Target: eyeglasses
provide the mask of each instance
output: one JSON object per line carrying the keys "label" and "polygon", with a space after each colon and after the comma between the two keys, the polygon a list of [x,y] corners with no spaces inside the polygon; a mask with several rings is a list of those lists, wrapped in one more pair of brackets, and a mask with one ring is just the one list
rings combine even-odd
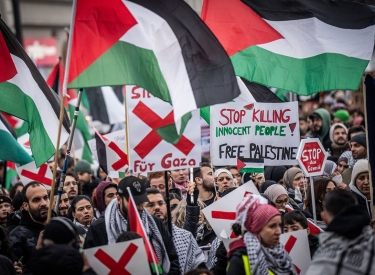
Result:
{"label": "eyeglasses", "polygon": [[217,178],[217,182],[223,182],[224,180],[228,181],[232,181],[233,180],[229,177],[223,177],[221,178]]}
{"label": "eyeglasses", "polygon": [[275,203],[280,205],[285,204],[287,204],[289,202],[289,198],[287,198],[283,200],[276,200]]}
{"label": "eyeglasses", "polygon": [[72,181],[68,182],[66,182],[65,181],[64,186],[74,185],[78,185],[78,182],[76,181]]}
{"label": "eyeglasses", "polygon": [[149,203],[145,206],[148,208],[153,208],[157,205],[160,207],[166,204],[165,203],[164,201],[160,201],[156,203]]}

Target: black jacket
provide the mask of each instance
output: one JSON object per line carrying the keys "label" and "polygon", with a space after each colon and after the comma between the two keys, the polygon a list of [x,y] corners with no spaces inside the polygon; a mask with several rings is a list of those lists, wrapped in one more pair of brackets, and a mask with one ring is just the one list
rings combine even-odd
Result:
{"label": "black jacket", "polygon": [[8,234],[19,225],[21,217],[21,211],[15,211],[17,212],[8,215],[6,226],[6,231],[7,229]]}
{"label": "black jacket", "polygon": [[213,270],[214,275],[226,275],[227,261],[228,263],[227,256],[227,251],[225,247],[223,242],[222,241],[216,251],[216,255],[217,261],[215,266]]}
{"label": "black jacket", "polygon": [[228,266],[226,275],[246,275],[244,264],[244,261],[242,257],[243,255],[247,257],[247,252],[246,247],[242,246],[243,247],[239,247],[232,252],[230,253]]}
{"label": "black jacket", "polygon": [[21,218],[20,223],[15,229],[11,231],[9,235],[11,244],[12,256],[12,261],[18,261],[22,256],[24,257],[22,263],[27,264],[33,251],[35,250],[35,246],[39,237],[39,233],[43,230],[45,226],[39,223],[34,222],[27,211],[23,210],[21,213]]}
{"label": "black jacket", "polygon": [[357,198],[358,203],[360,212],[368,214],[370,219],[372,218],[372,209],[371,202],[365,199],[361,196],[359,195],[355,192],[351,191],[353,195]]}
{"label": "black jacket", "polygon": [[309,234],[308,237],[309,246],[310,250],[310,254],[311,258],[312,258],[316,250],[318,249],[319,245],[319,239],[315,236],[311,234]]}
{"label": "black jacket", "polygon": [[[173,241],[173,239],[165,225],[163,224],[162,220],[155,216],[152,216],[154,219],[163,239],[165,248],[168,253],[168,257],[170,262],[170,270],[168,274],[173,275],[179,275],[180,273],[178,256],[177,255]],[[108,245],[108,236],[106,231],[105,220],[103,216],[98,219],[92,224],[90,226],[86,235],[84,246],[85,249],[104,245]]]}
{"label": "black jacket", "polygon": [[185,222],[183,228],[184,229],[192,233],[192,234],[196,239],[197,231],[197,224],[199,220],[200,211],[200,207],[197,205],[186,205],[186,215]]}

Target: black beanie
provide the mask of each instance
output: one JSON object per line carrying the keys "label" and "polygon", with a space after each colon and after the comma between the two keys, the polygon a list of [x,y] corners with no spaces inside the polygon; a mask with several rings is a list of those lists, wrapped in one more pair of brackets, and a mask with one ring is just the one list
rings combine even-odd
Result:
{"label": "black beanie", "polygon": [[351,142],[355,142],[361,145],[367,149],[366,138],[366,133],[360,133],[351,138]]}

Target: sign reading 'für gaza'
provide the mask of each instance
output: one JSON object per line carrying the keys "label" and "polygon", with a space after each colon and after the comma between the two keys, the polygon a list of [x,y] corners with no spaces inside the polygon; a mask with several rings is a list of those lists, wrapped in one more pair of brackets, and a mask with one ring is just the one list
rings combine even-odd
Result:
{"label": "sign reading 'f\u00fcr gaza'", "polygon": [[235,165],[238,157],[251,158],[264,158],[265,165],[289,165],[297,163],[296,158],[300,139],[299,132],[298,102],[274,103],[254,103],[232,102],[230,103],[216,105],[211,107],[211,153],[214,165]]}

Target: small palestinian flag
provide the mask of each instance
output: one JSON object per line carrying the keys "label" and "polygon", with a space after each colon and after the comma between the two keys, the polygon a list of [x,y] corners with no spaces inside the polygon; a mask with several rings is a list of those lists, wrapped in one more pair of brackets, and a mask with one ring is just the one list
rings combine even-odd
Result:
{"label": "small palestinian flag", "polygon": [[202,10],[202,18],[220,41],[230,57],[237,75],[261,84],[294,92],[300,95],[309,95],[316,92],[338,89],[357,90],[364,71],[373,53],[375,27],[374,29],[375,16],[371,6],[366,5],[352,1],[310,0],[209,0],[205,0]]}
{"label": "small palestinian flag", "polygon": [[99,165],[102,170],[108,175],[107,161],[106,146],[106,141],[107,139],[101,135],[100,134],[100,133],[95,130],[95,137],[97,154]]}
{"label": "small palestinian flag", "polygon": [[[23,120],[28,123],[28,131],[30,135],[30,144],[34,159],[38,167],[49,159],[56,151],[55,147],[58,133],[60,108],[60,101],[56,93],[49,87],[31,59],[24,50],[5,23],[0,19],[0,103],[0,110]],[[69,121],[65,112],[63,119],[59,148],[63,145],[68,138],[69,134]]]}
{"label": "small palestinian flag", "polygon": [[[151,1],[139,0],[81,0],[77,2],[68,86],[72,88],[84,88],[106,86],[131,85],[137,85],[174,106],[174,119],[179,122],[184,115],[195,109],[211,105],[228,102],[240,94],[233,67],[228,56],[220,43],[191,7],[185,2],[181,0],[155,0]],[[186,125],[186,121],[176,128],[183,130]]]}
{"label": "small palestinian flag", "polygon": [[237,169],[242,173],[246,172],[247,173],[264,173],[264,159],[241,158],[238,158],[237,161]]}

